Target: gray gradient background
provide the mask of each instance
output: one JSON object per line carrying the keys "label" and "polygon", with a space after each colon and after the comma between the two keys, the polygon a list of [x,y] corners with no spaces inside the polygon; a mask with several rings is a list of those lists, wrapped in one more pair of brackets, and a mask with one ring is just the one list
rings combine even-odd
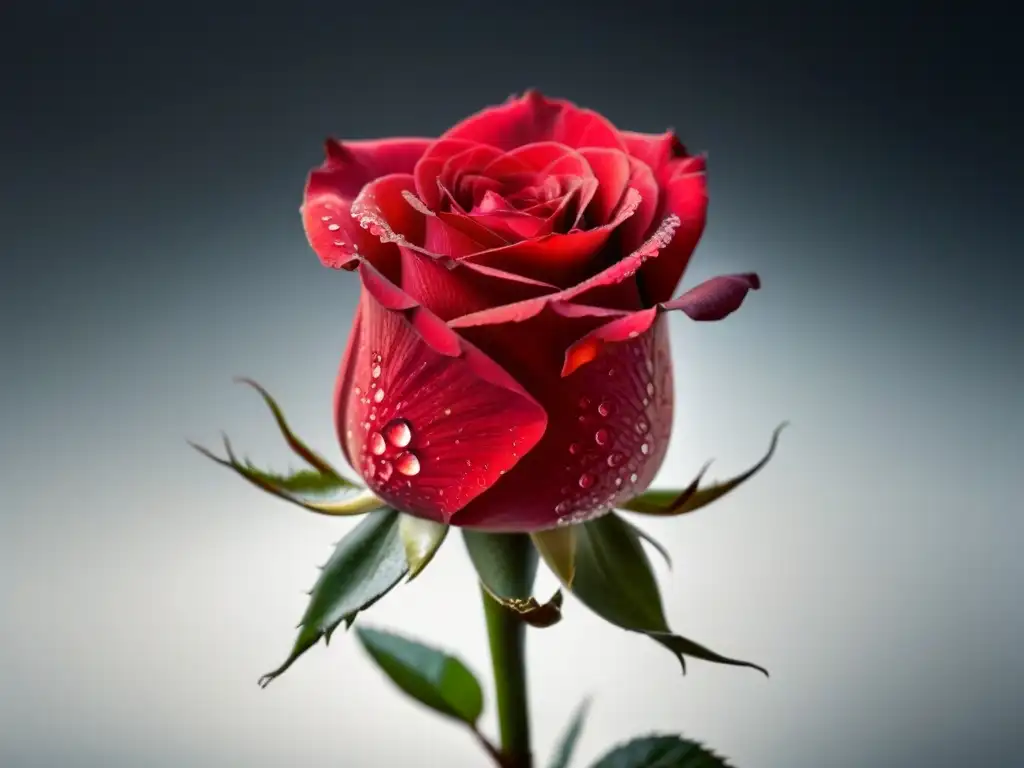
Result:
{"label": "gray gradient background", "polygon": [[[1021,275],[1019,74],[1008,21],[983,10],[928,16],[931,6],[729,7],[691,9],[633,2],[611,11],[554,3],[455,10],[292,3],[227,12],[227,5],[50,3],[9,3],[0,14],[0,190],[0,353],[0,627],[0,766],[483,766],[469,736],[397,694],[347,636],[315,650],[264,692],[255,679],[283,658],[315,570],[348,523],[315,518],[263,495],[189,451],[186,437],[214,444],[222,427],[252,456],[279,468],[289,459],[257,397],[230,379],[251,374],[276,394],[298,431],[338,462],[329,402],[358,287],[354,275],[324,271],[305,243],[297,210],[306,169],[320,161],[323,136],[435,135],[458,118],[531,85],[603,111],[621,126],[656,132],[673,125],[691,148],[710,152],[711,219],[686,283],[728,271],[757,269],[765,285],[736,316],[712,326],[672,318],[679,401],[674,441],[658,483],[680,484],[711,456],[720,476],[756,459],[778,421],[792,420],[775,462],[747,488],[694,518],[647,525],[675,552],[676,572],[662,571],[669,617],[680,632],[770,667],[774,677],[694,662],[687,678],[657,645],[604,625],[571,600],[562,625],[529,637],[537,752],[546,757],[570,711],[586,693],[597,697],[576,764],[584,765],[614,742],[651,729],[684,732],[718,747],[744,768],[1024,766],[1021,563],[1022,320],[1016,279]],[[469,562],[455,538],[421,579],[375,606],[367,621],[409,632],[459,652],[483,676],[489,665]]]}

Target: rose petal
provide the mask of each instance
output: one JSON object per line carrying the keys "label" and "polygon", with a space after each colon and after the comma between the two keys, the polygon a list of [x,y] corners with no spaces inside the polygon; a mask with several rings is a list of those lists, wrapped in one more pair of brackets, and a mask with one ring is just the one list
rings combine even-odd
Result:
{"label": "rose petal", "polygon": [[[599,365],[589,365],[570,378],[560,377],[562,352],[575,334],[600,326],[611,313],[607,310],[552,303],[528,319],[499,326],[476,326],[460,329],[463,334],[494,357],[546,407],[550,423],[542,440],[513,470],[452,518],[452,524],[500,531],[542,529],[595,517],[635,496],[650,484],[665,455],[672,421],[672,378],[666,328],[660,322],[647,334],[609,349]],[[538,344],[523,344],[523,338],[538,339]]]}
{"label": "rose petal", "polygon": [[531,90],[518,99],[480,111],[447,131],[442,138],[475,141],[507,150],[523,145],[545,141],[559,142],[573,148],[598,147],[626,148],[617,130],[607,119],[595,112],[580,108],[568,101],[547,99],[538,92]]}
{"label": "rose petal", "polygon": [[641,202],[633,216],[622,225],[621,232],[621,242],[624,251],[630,251],[638,247],[650,233],[661,207],[661,195],[658,184],[652,171],[647,164],[634,158],[629,158],[630,174],[628,183],[629,187],[637,190],[641,198]]}
{"label": "rose petal", "polygon": [[630,177],[630,165],[628,155],[618,150],[605,148],[587,148],[580,151],[592,169],[598,183],[587,211],[589,221],[593,224],[602,224],[608,221],[618,206],[627,188]]}
{"label": "rose petal", "polygon": [[749,291],[760,289],[760,278],[753,272],[715,277],[697,286],[674,300],[659,304],[654,307],[617,318],[595,329],[571,345],[566,352],[561,376],[565,377],[599,357],[607,345],[628,342],[648,332],[662,312],[680,310],[696,321],[716,321],[722,319],[738,309]]}
{"label": "rose petal", "polygon": [[488,164],[481,172],[485,176],[496,178],[522,173],[537,173],[541,181],[548,176],[563,174],[585,177],[592,177],[593,173],[587,161],[583,155],[570,147],[560,143],[548,141],[519,146],[505,153]]}
{"label": "rose petal", "polygon": [[407,249],[402,249],[402,288],[411,297],[445,321],[499,305],[516,303],[535,297],[557,293],[558,287],[514,274],[464,261],[454,263],[450,268],[436,259]]}
{"label": "rose petal", "polygon": [[324,265],[333,268],[354,268],[357,252],[370,258],[387,251],[378,240],[359,230],[350,219],[349,212],[352,201],[366,184],[381,176],[410,173],[418,160],[433,140],[418,138],[395,138],[383,140],[342,142],[333,140],[326,141],[326,158],[321,167],[312,171],[307,179],[302,210],[303,225],[311,246]]}
{"label": "rose petal", "polygon": [[339,386],[337,412],[346,452],[376,495],[400,511],[447,523],[453,514],[490,487],[540,441],[546,426],[546,412],[509,374],[364,261],[359,267],[363,286],[359,310],[358,339],[352,339]]}
{"label": "rose petal", "polygon": [[590,230],[548,235],[537,239],[523,241],[499,248],[488,250],[466,257],[474,263],[485,265],[524,275],[534,279],[562,286],[569,285],[581,278],[592,264],[595,257],[618,226],[632,215],[640,201],[636,193],[627,192],[626,200],[615,217],[607,224]]}
{"label": "rose petal", "polygon": [[657,259],[645,264],[641,271],[641,288],[651,305],[668,300],[673,294],[703,233],[706,223],[708,200],[704,157],[691,157],[676,161],[667,168],[673,173],[662,191],[661,213],[666,216],[671,215],[678,217],[680,223],[674,238]]}
{"label": "rose petal", "polygon": [[669,130],[661,134],[648,134],[630,131],[621,131],[620,134],[630,155],[644,163],[657,173],[664,166],[674,157],[686,156],[686,149],[673,131]]}
{"label": "rose petal", "polygon": [[[443,137],[428,147],[415,166],[413,173],[415,180],[415,190],[418,197],[431,209],[436,211],[442,198],[438,183],[442,175],[442,171],[449,160],[464,153],[472,152],[480,147],[478,142]],[[468,153],[466,158],[472,157]]]}

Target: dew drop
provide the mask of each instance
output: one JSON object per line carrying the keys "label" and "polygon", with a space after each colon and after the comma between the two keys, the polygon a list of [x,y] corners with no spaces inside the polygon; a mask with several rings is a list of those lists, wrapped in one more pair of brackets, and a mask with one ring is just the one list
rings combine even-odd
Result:
{"label": "dew drop", "polygon": [[379,378],[381,374],[381,367],[378,363],[372,367],[371,374],[374,379]]}
{"label": "dew drop", "polygon": [[623,481],[621,477],[616,477],[614,483],[616,487],[621,487]]}
{"label": "dew drop", "polygon": [[384,399],[385,393],[383,389],[377,389],[373,397],[373,399],[376,403],[380,403]]}
{"label": "dew drop", "polygon": [[397,418],[390,421],[383,429],[383,435],[391,445],[401,448],[407,446],[411,442],[412,436],[412,431],[409,423],[405,419]]}
{"label": "dew drop", "polygon": [[579,443],[575,443],[570,444],[568,450],[571,455],[575,455],[579,453],[581,447]]}
{"label": "dew drop", "polygon": [[643,434],[647,433],[649,429],[649,425],[645,420],[641,419],[636,424],[636,429],[638,433]]}
{"label": "dew drop", "polygon": [[420,462],[416,455],[410,451],[406,451],[399,455],[395,462],[395,466],[398,471],[404,475],[409,476],[416,476],[420,471]]}
{"label": "dew drop", "polygon": [[645,455],[649,454],[650,450],[650,446],[648,443],[644,442],[641,446],[641,453]]}
{"label": "dew drop", "polygon": [[632,483],[636,483],[638,478],[638,474],[634,473],[630,475],[630,482]]}
{"label": "dew drop", "polygon": [[359,386],[355,386],[354,388],[354,392],[357,396],[362,394],[362,390]]}
{"label": "dew drop", "polygon": [[608,430],[604,429],[598,429],[594,436],[595,442],[600,446],[608,445],[607,444],[609,440],[609,434]]}
{"label": "dew drop", "polygon": [[609,401],[603,401],[598,407],[598,412],[602,417],[606,417],[610,415],[613,409],[613,404]]}
{"label": "dew drop", "polygon": [[385,460],[380,463],[379,473],[378,474],[381,481],[386,483],[390,478],[394,469],[391,462]]}
{"label": "dew drop", "polygon": [[445,408],[444,411],[444,415],[446,416],[450,416],[452,411],[451,412],[451,408]]}
{"label": "dew drop", "polygon": [[377,456],[384,454],[387,448],[386,443],[382,435],[378,432],[373,432],[369,437],[368,443],[371,453]]}
{"label": "dew drop", "polygon": [[622,464],[624,458],[623,454],[617,452],[613,452],[607,457],[606,462],[609,467],[616,467]]}
{"label": "dew drop", "polygon": [[594,482],[594,478],[591,474],[587,473],[583,473],[578,480],[579,487],[585,490],[591,488]]}
{"label": "dew drop", "polygon": [[320,220],[325,222],[330,221],[332,217],[329,215],[323,215]]}
{"label": "dew drop", "polygon": [[562,501],[557,504],[554,509],[555,513],[559,515],[563,515],[569,511],[570,506],[568,502]]}
{"label": "dew drop", "polygon": [[655,388],[652,382],[648,382],[646,386],[646,391],[649,397],[654,395]]}
{"label": "dew drop", "polygon": [[579,403],[579,407],[584,410],[590,407],[591,402],[589,398],[584,396],[580,398]]}
{"label": "dew drop", "polygon": [[332,223],[328,225],[327,229],[330,231],[337,231],[340,229],[340,225],[336,223]]}

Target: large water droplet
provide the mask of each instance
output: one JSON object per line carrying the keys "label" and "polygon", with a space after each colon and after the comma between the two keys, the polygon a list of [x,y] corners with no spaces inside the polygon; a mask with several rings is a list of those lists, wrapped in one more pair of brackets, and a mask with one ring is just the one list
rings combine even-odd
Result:
{"label": "large water droplet", "polygon": [[377,389],[372,399],[377,403],[381,403],[385,396],[385,393],[383,389]]}
{"label": "large water droplet", "polygon": [[420,462],[416,455],[409,451],[405,451],[395,460],[395,466],[398,471],[404,475],[409,476],[416,476],[420,471]]}
{"label": "large water droplet", "polygon": [[606,417],[610,415],[613,409],[613,404],[609,401],[604,401],[598,405],[598,412],[602,417]]}
{"label": "large water droplet", "polygon": [[393,469],[391,462],[385,460],[381,461],[378,474],[381,482],[387,482],[392,475]]}
{"label": "large water droplet", "polygon": [[383,437],[379,432],[373,432],[369,437],[368,443],[371,453],[378,456],[384,454],[387,446]]}
{"label": "large water droplet", "polygon": [[404,419],[397,418],[392,420],[383,428],[383,435],[391,445],[401,448],[407,446],[411,442],[412,436],[412,431],[409,422]]}
{"label": "large water droplet", "polygon": [[609,441],[609,434],[608,430],[602,428],[597,431],[594,436],[595,442],[600,446],[608,445],[607,444]]}
{"label": "large water droplet", "polygon": [[373,378],[379,378],[381,374],[381,367],[379,364],[375,364],[371,370],[371,374]]}
{"label": "large water droplet", "polygon": [[594,476],[588,473],[583,473],[578,480],[579,487],[585,490],[590,488],[594,483]]}

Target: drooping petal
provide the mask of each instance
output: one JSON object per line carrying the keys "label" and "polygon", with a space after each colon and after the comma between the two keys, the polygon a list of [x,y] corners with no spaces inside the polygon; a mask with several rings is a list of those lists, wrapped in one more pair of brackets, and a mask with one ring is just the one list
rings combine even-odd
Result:
{"label": "drooping petal", "polygon": [[443,522],[493,484],[535,446],[545,432],[546,412],[504,369],[464,339],[365,261],[359,268],[363,286],[357,341],[353,340],[337,397],[346,403],[337,407],[347,453],[374,493],[402,512]]}
{"label": "drooping petal", "polygon": [[641,271],[641,284],[649,303],[653,305],[668,300],[673,294],[703,233],[706,222],[708,202],[705,162],[704,157],[691,157],[676,161],[675,166],[670,169],[672,174],[662,191],[661,214],[677,216],[680,223],[673,239],[656,260],[644,265]]}
{"label": "drooping petal", "polygon": [[589,333],[570,346],[566,352],[561,376],[568,376],[583,366],[599,357],[606,345],[627,342],[647,332],[656,321],[659,314],[679,309],[695,321],[716,321],[722,319],[738,309],[749,291],[760,289],[759,276],[753,273],[740,274],[715,277],[699,285],[675,299],[638,312],[614,319]]}
{"label": "drooping petal", "polygon": [[330,139],[326,144],[326,158],[321,167],[312,171],[307,180],[302,209],[303,224],[310,244],[324,265],[333,268],[354,268],[356,251],[369,256],[383,248],[380,242],[355,226],[349,215],[351,202],[366,184],[382,176],[411,173],[417,161],[431,143],[431,139],[415,138],[396,138],[380,140],[342,142]]}
{"label": "drooping petal", "polygon": [[506,150],[535,142],[554,141],[574,148],[591,147],[608,147],[626,149],[618,130],[604,117],[588,109],[582,109],[568,101],[549,99],[534,90],[529,90],[521,97],[500,106],[489,107],[467,118],[446,132],[442,138],[467,140],[491,145]]}
{"label": "drooping petal", "polygon": [[649,485],[665,456],[672,419],[672,374],[665,323],[657,323],[647,333],[608,350],[599,365],[588,365],[569,378],[560,376],[564,352],[576,338],[606,323],[614,310],[548,302],[532,316],[499,324],[459,326],[460,333],[496,359],[545,407],[549,417],[548,431],[538,445],[510,472],[453,518],[452,524],[494,530],[538,530],[597,517]]}

